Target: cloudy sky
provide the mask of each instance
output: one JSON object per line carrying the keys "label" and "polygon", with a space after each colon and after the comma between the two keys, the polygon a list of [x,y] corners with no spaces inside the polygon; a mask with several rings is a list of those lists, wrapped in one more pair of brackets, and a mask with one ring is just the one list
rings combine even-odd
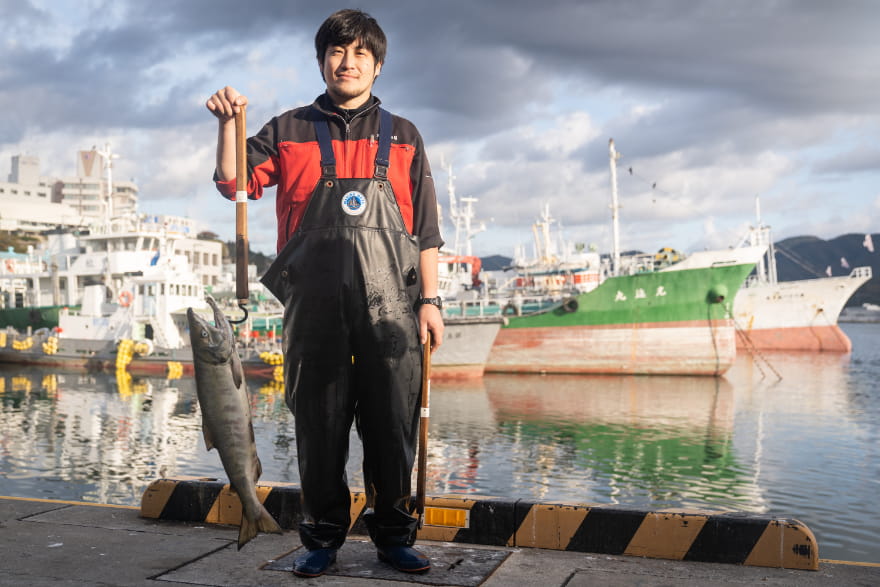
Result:
{"label": "cloudy sky", "polygon": [[[477,197],[476,215],[488,228],[471,240],[476,254],[512,254],[516,244],[531,244],[531,226],[545,203],[559,220],[566,240],[595,244],[603,252],[611,248],[608,142],[612,137],[619,152],[619,187],[622,248],[650,251],[669,245],[686,251],[735,245],[755,217],[755,198],[759,195],[763,221],[773,226],[775,240],[807,233],[828,239],[846,233],[877,232],[880,201],[880,3],[868,1],[783,0],[755,2],[721,0],[611,1],[541,0],[363,0],[353,5],[295,0],[0,0],[4,31],[0,70],[0,176],[5,178],[12,154],[39,155],[43,175],[74,175],[76,151],[108,143],[119,156],[113,176],[139,183],[142,212],[188,214],[225,238],[234,238],[234,207],[218,197],[211,182],[217,126],[203,103],[217,88],[230,84],[249,96],[249,129],[252,134],[275,113],[311,102],[322,90],[312,40],[321,21],[336,8],[358,7],[376,16],[389,38],[389,54],[374,91],[389,109],[415,122],[425,139],[441,202],[447,208],[445,161],[453,165],[457,195]],[[269,196],[249,206],[251,245],[259,251],[274,253],[274,206]],[[451,243],[454,235],[447,221],[443,236]]]}

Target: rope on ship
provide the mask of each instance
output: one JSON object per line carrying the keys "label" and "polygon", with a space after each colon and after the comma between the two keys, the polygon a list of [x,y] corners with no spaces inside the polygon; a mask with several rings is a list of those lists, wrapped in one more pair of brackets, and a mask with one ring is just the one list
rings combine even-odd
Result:
{"label": "rope on ship", "polygon": [[818,308],[814,317],[813,322],[810,326],[810,332],[815,338],[820,350],[824,350],[822,342],[822,337],[816,333],[813,329],[820,317],[824,319],[825,324],[824,326],[832,332],[840,345],[844,348],[850,348],[850,342],[837,326],[836,322],[832,322],[828,317],[828,314],[824,312],[824,308]]}
{"label": "rope on ship", "polygon": [[714,375],[718,376],[720,372],[720,353],[719,353],[716,335],[716,329],[711,310],[711,304],[707,304],[707,313],[708,323],[711,335],[713,349],[716,360],[716,366]]}
{"label": "rope on ship", "polygon": [[735,330],[737,336],[743,343],[743,345],[752,357],[756,366],[761,373],[762,378],[766,378],[766,373],[761,365],[762,361],[776,376],[778,381],[783,379],[780,373],[775,369],[767,358],[762,355],[751,339],[746,329],[742,328],[731,311],[730,314],[734,322]]}

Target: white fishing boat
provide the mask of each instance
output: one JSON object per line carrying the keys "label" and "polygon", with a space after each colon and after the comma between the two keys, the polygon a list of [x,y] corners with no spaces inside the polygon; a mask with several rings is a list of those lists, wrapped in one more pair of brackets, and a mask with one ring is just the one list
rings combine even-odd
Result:
{"label": "white fishing boat", "polygon": [[[19,331],[9,328],[0,332],[0,362],[88,372],[109,372],[163,376],[174,378],[192,374],[192,358],[186,312],[191,307],[208,317],[214,316],[206,303],[204,287],[186,263],[173,261],[159,266],[153,266],[126,278],[117,289],[101,284],[91,284],[84,287],[79,307],[61,309],[57,327]],[[239,352],[245,372],[248,376],[280,380],[280,344],[272,337],[251,338],[251,327],[256,316],[249,315],[247,321],[239,329]],[[241,311],[230,306],[228,317],[237,319]]]}
{"label": "white fishing boat", "polygon": [[603,274],[601,257],[594,247],[588,247],[583,243],[569,243],[563,238],[561,228],[551,214],[549,204],[545,204],[542,208],[540,217],[532,226],[535,247],[533,256],[527,255],[523,246],[517,246],[510,269],[516,273],[508,287],[524,294],[543,296],[555,299],[593,290],[601,283]]}
{"label": "white fishing boat", "polygon": [[767,252],[736,296],[733,307],[734,317],[738,331],[737,344],[739,348],[764,350],[850,352],[852,348],[851,341],[838,325],[840,314],[847,302],[858,289],[872,277],[871,267],[867,266],[853,268],[849,275],[790,281],[778,281],[774,248],[769,227],[761,222],[759,205],[756,201],[758,225],[751,229],[744,241],[751,245],[767,246]]}
{"label": "white fishing boat", "polygon": [[[105,285],[115,301],[133,303],[131,291],[126,292],[123,285],[130,277],[165,268],[186,265],[202,287],[215,287],[221,282],[223,275],[223,244],[215,238],[199,238],[198,223],[191,218],[169,215],[153,215],[138,213],[136,199],[132,208],[116,213],[110,202],[114,189],[110,169],[107,165],[100,205],[105,215],[76,228],[59,228],[43,232],[41,245],[29,248],[26,254],[8,258],[0,267],[0,327],[10,325],[20,329],[52,328],[58,325],[59,310],[81,306],[86,286],[97,284]],[[107,146],[107,160],[114,157]]]}

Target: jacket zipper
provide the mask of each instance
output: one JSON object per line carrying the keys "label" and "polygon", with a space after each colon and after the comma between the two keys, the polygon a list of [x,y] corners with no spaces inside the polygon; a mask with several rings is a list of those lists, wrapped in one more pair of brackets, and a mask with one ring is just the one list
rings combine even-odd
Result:
{"label": "jacket zipper", "polygon": [[347,177],[352,175],[352,170],[347,168],[349,153],[348,148],[351,135],[351,122],[353,122],[358,118],[366,116],[374,110],[376,105],[357,114],[349,121],[337,113],[327,113],[343,122],[344,126],[343,155],[343,162],[337,161],[337,177]]}

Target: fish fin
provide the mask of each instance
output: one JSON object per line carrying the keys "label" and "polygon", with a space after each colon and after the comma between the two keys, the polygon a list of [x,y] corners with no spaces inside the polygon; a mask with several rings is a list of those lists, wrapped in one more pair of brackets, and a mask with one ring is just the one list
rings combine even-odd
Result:
{"label": "fish fin", "polygon": [[240,358],[234,348],[231,358],[231,366],[233,379],[233,383],[236,389],[240,388],[244,379],[242,366]]}
{"label": "fish fin", "polygon": [[281,527],[270,513],[269,513],[261,503],[261,514],[257,522],[258,529],[260,532],[282,534],[283,532]]}
{"label": "fish fin", "polygon": [[203,435],[205,442],[208,452],[214,448],[214,444],[213,437],[208,426],[206,424],[205,419],[203,413],[202,422],[202,427]]}
{"label": "fish fin", "polygon": [[240,550],[243,546],[257,535],[258,527],[256,522],[252,523],[243,514],[241,519],[239,536],[238,537],[237,549]]}
{"label": "fish fin", "polygon": [[260,503],[260,513],[258,518],[250,522],[243,512],[241,522],[237,548],[239,550],[248,542],[256,536],[258,532],[282,534],[283,532],[280,526],[264,506]]}
{"label": "fish fin", "polygon": [[254,463],[253,472],[254,483],[258,482],[262,474],[262,468],[260,459],[257,456]]}

